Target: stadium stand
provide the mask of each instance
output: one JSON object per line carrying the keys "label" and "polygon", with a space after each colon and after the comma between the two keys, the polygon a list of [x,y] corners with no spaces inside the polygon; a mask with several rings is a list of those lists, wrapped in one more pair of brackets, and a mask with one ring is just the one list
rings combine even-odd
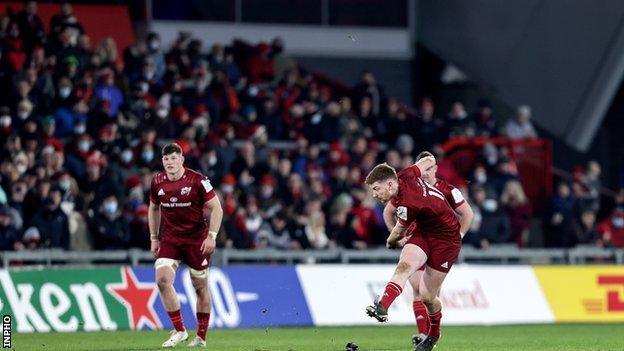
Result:
{"label": "stadium stand", "polygon": [[[352,262],[361,258],[357,250],[381,247],[385,240],[380,207],[368,196],[362,178],[379,160],[400,169],[413,163],[416,153],[429,149],[439,158],[439,175],[460,188],[475,206],[477,217],[466,241],[476,248],[463,250],[465,261],[534,262],[582,262],[600,260],[622,263],[622,251],[612,249],[624,247],[624,191],[620,191],[606,208],[601,201],[600,165],[594,162],[574,171],[570,182],[564,180],[553,186],[551,145],[537,136],[530,122],[530,108],[522,105],[505,127],[500,125],[489,102],[485,98],[471,114],[458,100],[447,113],[437,110],[434,102],[425,96],[415,110],[388,96],[373,72],[364,72],[353,88],[302,67],[284,52],[284,43],[277,38],[271,43],[225,43],[206,48],[189,33],[182,32],[173,43],[162,43],[157,32],[128,44],[90,29],[86,13],[77,10],[50,16],[56,5],[41,5],[48,15],[39,16],[36,8],[5,13],[1,19],[2,57],[0,64],[0,88],[7,93],[0,96],[0,141],[3,146],[0,168],[0,245],[4,266],[29,262],[138,262],[148,259],[143,250],[150,248],[147,230],[147,194],[152,173],[160,167],[160,146],[171,140],[182,145],[188,166],[209,175],[220,195],[226,214],[217,262],[254,261],[305,262],[309,261]],[[366,251],[380,261],[396,259],[395,252]],[[521,251],[523,247],[554,248]]]}

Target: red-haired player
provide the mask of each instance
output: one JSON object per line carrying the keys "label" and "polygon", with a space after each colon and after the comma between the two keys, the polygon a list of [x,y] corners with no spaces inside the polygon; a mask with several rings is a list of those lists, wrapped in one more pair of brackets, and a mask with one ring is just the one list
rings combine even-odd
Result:
{"label": "red-haired player", "polygon": [[420,295],[427,309],[430,320],[429,334],[416,346],[416,351],[430,351],[435,345],[440,336],[441,304],[438,296],[441,285],[452,265],[458,258],[461,246],[460,224],[454,211],[440,190],[426,183],[421,177],[424,172],[435,165],[435,158],[428,156],[420,159],[416,164],[401,171],[398,175],[392,167],[386,164],[377,165],[368,175],[365,182],[371,189],[373,197],[385,204],[393,199],[398,220],[387,240],[387,248],[396,248],[412,223],[417,221],[418,229],[409,239],[403,248],[397,267],[381,298],[377,297],[372,306],[367,306],[366,313],[381,322],[387,321],[387,311],[394,300],[401,292],[408,279],[421,267],[426,264],[418,289]]}

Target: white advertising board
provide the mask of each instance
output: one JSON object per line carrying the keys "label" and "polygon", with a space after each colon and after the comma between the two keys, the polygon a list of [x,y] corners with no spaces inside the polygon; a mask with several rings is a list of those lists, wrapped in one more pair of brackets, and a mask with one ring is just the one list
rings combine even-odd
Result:
{"label": "white advertising board", "polygon": [[[531,267],[525,266],[456,265],[452,268],[443,285],[440,295],[443,305],[443,324],[504,324],[527,323],[554,323],[554,317]],[[394,270],[395,265],[324,265],[320,266],[301,265],[296,268],[315,325],[343,325],[376,324],[377,322],[365,315],[365,307],[371,303],[375,295],[381,295]],[[395,301],[389,311],[389,324],[405,325],[415,323],[412,308],[413,293],[409,282],[404,288],[403,292]]]}

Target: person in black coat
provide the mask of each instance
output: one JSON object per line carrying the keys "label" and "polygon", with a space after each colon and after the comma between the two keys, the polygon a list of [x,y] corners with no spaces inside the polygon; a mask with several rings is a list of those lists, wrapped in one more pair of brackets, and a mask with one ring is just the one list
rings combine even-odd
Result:
{"label": "person in black coat", "polygon": [[43,199],[42,207],[35,215],[30,222],[29,228],[35,227],[39,233],[39,247],[52,248],[61,248],[67,250],[69,249],[70,238],[68,217],[60,208],[62,193],[59,188],[52,188],[49,192],[47,197]]}
{"label": "person in black coat", "polygon": [[109,194],[105,196],[102,203],[98,208],[93,218],[90,222],[90,230],[93,236],[95,250],[103,250],[126,249],[129,247],[131,237],[129,225],[127,221],[122,215],[117,198],[114,194]]}

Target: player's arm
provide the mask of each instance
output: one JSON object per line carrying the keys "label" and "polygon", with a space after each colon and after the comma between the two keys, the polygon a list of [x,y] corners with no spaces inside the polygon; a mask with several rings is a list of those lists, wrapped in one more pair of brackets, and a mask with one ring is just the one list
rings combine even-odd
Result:
{"label": "player's arm", "polygon": [[418,177],[420,177],[424,172],[425,171],[432,167],[436,165],[436,161],[434,157],[430,156],[426,156],[428,157],[424,157],[419,160],[413,165],[407,168],[403,171],[401,172],[410,172],[413,176]]}
{"label": "player's arm", "polygon": [[204,204],[204,213],[209,213],[208,218],[204,218],[209,222],[209,226],[208,235],[202,244],[201,249],[204,254],[209,254],[213,252],[215,248],[216,244],[216,238],[218,234],[221,224],[223,216],[223,210],[219,200],[218,196],[214,196]]}
{"label": "player's arm", "polygon": [[155,257],[157,255],[159,247],[159,239],[160,217],[160,206],[150,201],[148,213],[148,223],[150,238],[150,250]]}
{"label": "player's arm", "polygon": [[384,208],[383,213],[383,217],[386,227],[390,233],[393,229],[396,223],[395,217],[396,207],[392,204],[391,200],[390,202],[388,202]]}
{"label": "player's arm", "polygon": [[213,239],[216,239],[216,236],[219,231],[222,222],[223,216],[223,210],[219,200],[218,196],[215,196],[207,202],[204,207],[210,214],[208,219],[209,221],[209,234],[213,234]]}
{"label": "player's arm", "polygon": [[387,240],[386,246],[390,249],[397,247],[397,244],[401,238],[403,238],[404,235],[408,225],[402,221],[400,219],[395,225],[390,234]]}
{"label": "player's arm", "polygon": [[456,213],[458,214],[460,226],[460,232],[462,239],[470,228],[474,215],[473,211],[471,207],[466,200],[465,202],[455,209]]}
{"label": "player's arm", "polygon": [[148,215],[148,223],[150,236],[150,240],[155,241],[159,240],[160,215],[160,206],[150,201]]}

